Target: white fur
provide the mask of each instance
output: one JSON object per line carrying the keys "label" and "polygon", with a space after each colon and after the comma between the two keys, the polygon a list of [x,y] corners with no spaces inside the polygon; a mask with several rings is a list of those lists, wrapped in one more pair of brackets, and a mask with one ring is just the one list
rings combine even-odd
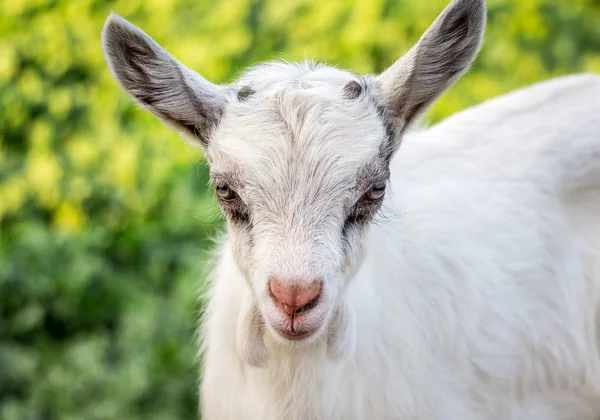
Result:
{"label": "white fur", "polygon": [[[202,325],[203,374],[201,392],[202,417],[211,420],[378,420],[383,419],[490,420],[598,420],[600,416],[600,76],[583,75],[553,80],[491,101],[454,116],[433,128],[404,133],[417,116],[469,67],[481,44],[485,19],[484,0],[453,0],[413,49],[378,77],[361,77],[342,70],[311,64],[268,63],[251,69],[232,85],[218,87],[180,64],[146,34],[120,17],[111,15],[104,28],[103,43],[110,70],[123,88],[148,110],[195,139],[203,146],[214,179],[223,193],[229,185],[235,194],[219,201],[228,221],[228,232],[222,243]],[[279,309],[269,291],[270,278],[285,288],[321,284],[319,300],[310,309],[295,313],[293,324]],[[385,182],[391,174],[385,201],[367,200],[369,189]],[[296,342],[284,338],[290,332],[313,332],[312,336]]]}
{"label": "white fur", "polygon": [[[266,334],[264,339],[270,355],[266,368],[251,367],[240,357],[236,343],[237,313],[251,301],[253,292],[237,265],[230,239],[223,242],[202,333],[205,346],[202,392],[202,417],[212,420],[351,419],[462,419],[593,420],[600,417],[600,76],[582,75],[552,80],[493,100],[456,115],[429,129],[408,133],[392,165],[391,193],[383,204],[389,220],[374,224],[368,232],[358,272],[345,288],[347,308],[354,313],[355,348],[343,363],[335,363],[327,357],[327,345],[321,340],[302,346],[291,347]],[[235,145],[241,161],[243,145]]]}

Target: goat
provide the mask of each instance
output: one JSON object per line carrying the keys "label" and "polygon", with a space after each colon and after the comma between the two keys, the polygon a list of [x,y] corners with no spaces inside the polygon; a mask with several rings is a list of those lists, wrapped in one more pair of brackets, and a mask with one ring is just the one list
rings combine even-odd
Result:
{"label": "goat", "polygon": [[[203,367],[200,404],[203,417],[210,420],[355,419],[443,419],[600,420],[600,76],[576,75],[543,82],[463,111],[432,127],[411,129],[425,109],[469,67],[480,47],[485,25],[485,0],[453,0],[410,51],[379,76],[361,76],[322,65],[269,62],[250,69],[231,85],[216,86],[179,63],[142,31],[117,15],[110,15],[103,31],[104,54],[115,79],[138,103],[203,147],[228,229],[219,249],[202,328]],[[389,221],[378,224],[383,205]]]}

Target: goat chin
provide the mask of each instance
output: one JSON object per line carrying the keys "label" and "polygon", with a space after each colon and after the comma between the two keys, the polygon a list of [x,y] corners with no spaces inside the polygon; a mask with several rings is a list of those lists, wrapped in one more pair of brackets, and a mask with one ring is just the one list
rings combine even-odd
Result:
{"label": "goat chin", "polygon": [[[264,338],[265,331],[260,312],[253,301],[248,300],[244,302],[239,314],[237,322],[237,347],[239,356],[244,362],[253,367],[263,368],[267,366],[269,354]],[[333,363],[339,363],[349,359],[353,355],[356,344],[355,316],[346,299],[340,299],[335,309],[327,331],[327,356]]]}
{"label": "goat chin", "polygon": [[255,367],[265,367],[268,361],[269,353],[264,341],[264,329],[259,311],[253,300],[248,299],[243,302],[238,318],[237,337],[236,336],[238,352],[241,359],[249,365]]}

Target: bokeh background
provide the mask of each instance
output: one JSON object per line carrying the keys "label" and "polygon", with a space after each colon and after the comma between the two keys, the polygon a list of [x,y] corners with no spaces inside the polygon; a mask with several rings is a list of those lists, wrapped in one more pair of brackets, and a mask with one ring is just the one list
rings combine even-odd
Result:
{"label": "bokeh background", "polygon": [[[183,144],[178,136],[133,104],[110,77],[100,49],[100,33],[104,19],[112,9],[148,32],[185,64],[215,82],[232,80],[245,66],[264,60],[282,58],[299,60],[312,57],[361,72],[380,72],[409,48],[443,8],[448,0],[114,0],[0,0],[0,419],[193,419],[197,413],[195,326],[201,307],[197,292],[206,286],[205,264],[212,237],[224,226],[211,192],[207,188],[207,170],[200,151]],[[582,71],[600,72],[600,0],[489,0],[488,29],[483,50],[470,73],[458,82],[431,110],[427,118],[431,122],[496,95],[553,76]]]}

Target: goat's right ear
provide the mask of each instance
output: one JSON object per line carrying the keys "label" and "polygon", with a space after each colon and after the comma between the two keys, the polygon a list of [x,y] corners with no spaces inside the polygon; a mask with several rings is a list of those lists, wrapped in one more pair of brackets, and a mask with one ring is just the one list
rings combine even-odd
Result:
{"label": "goat's right ear", "polygon": [[226,102],[225,88],[211,83],[181,64],[145,33],[113,12],[107,19],[102,34],[102,44],[106,60],[113,76],[125,91],[131,95],[141,106],[158,116],[165,122],[195,139],[205,146],[207,143],[211,128],[218,124]]}

